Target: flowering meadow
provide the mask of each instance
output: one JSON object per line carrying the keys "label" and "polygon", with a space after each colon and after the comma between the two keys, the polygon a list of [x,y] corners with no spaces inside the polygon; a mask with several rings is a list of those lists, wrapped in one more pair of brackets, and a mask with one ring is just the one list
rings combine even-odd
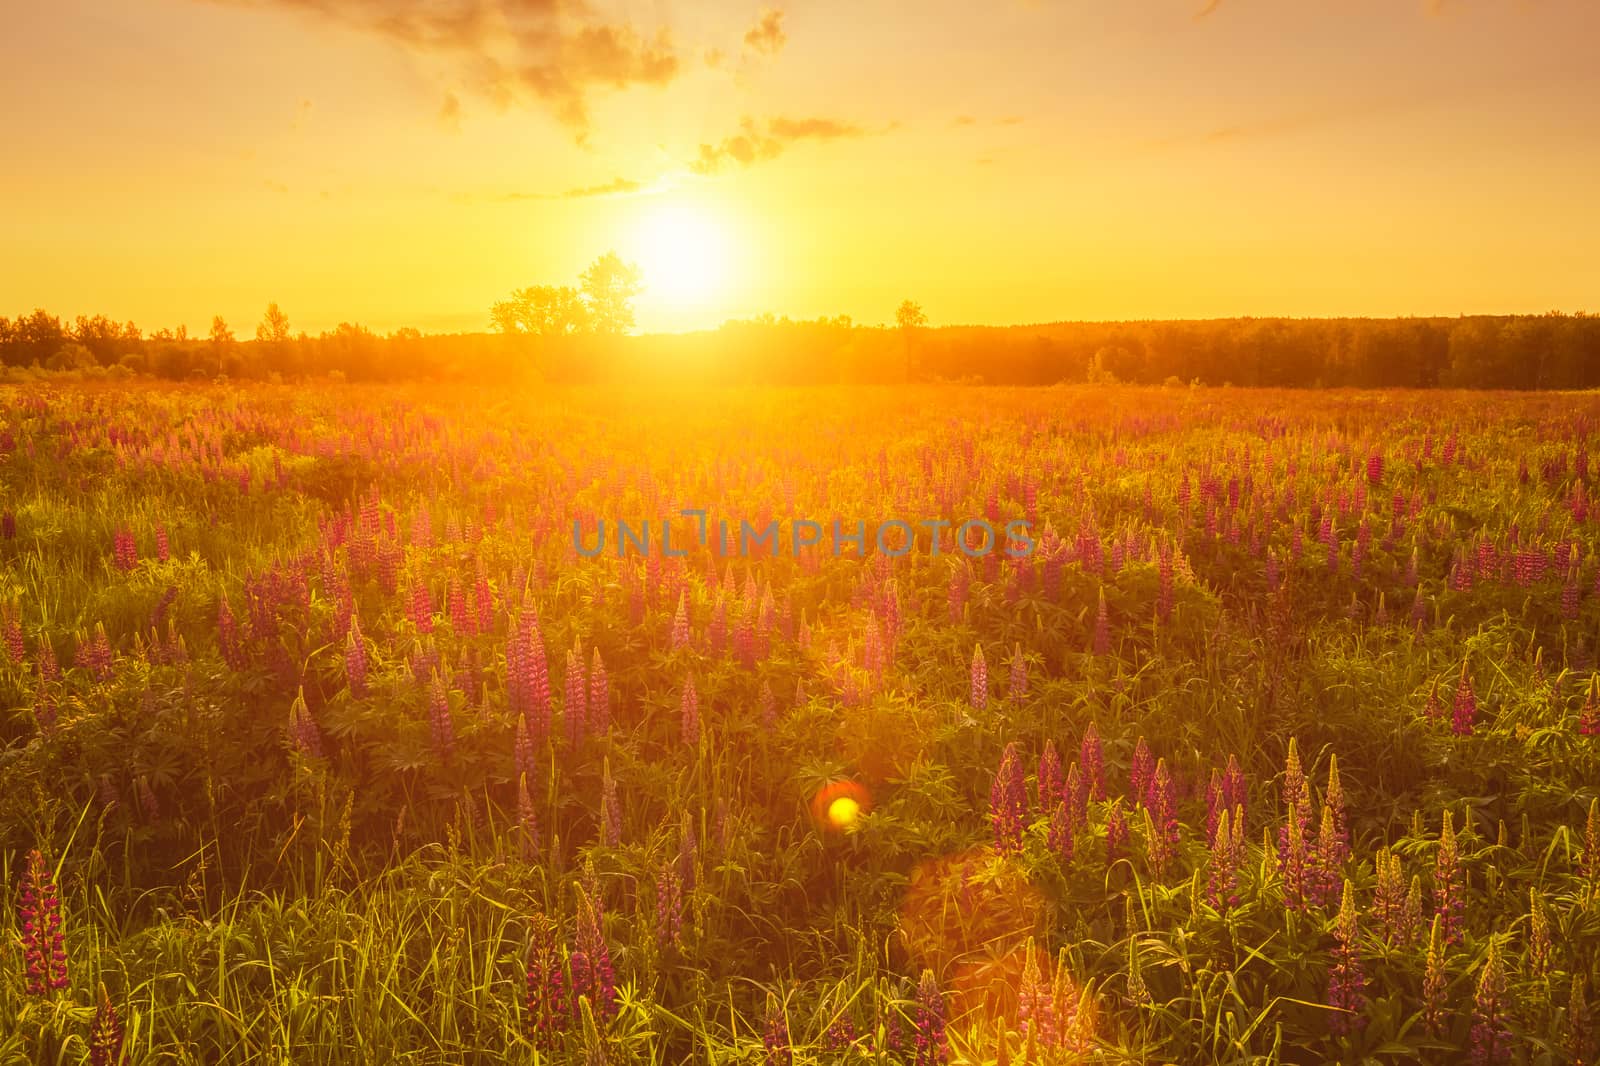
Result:
{"label": "flowering meadow", "polygon": [[[329,385],[33,386],[0,392],[0,1063],[1210,1063],[1594,1063],[1600,958],[1600,501],[1589,449],[1600,428],[1600,396],[1065,387],[674,391]],[[782,533],[768,544],[616,551],[616,522],[653,524],[687,510]],[[1031,550],[975,552],[967,520],[1028,523]],[[895,518],[916,538],[886,554],[869,531]],[[802,519],[825,527],[820,543],[794,553],[788,529]],[[831,522],[870,534],[835,553]]]}

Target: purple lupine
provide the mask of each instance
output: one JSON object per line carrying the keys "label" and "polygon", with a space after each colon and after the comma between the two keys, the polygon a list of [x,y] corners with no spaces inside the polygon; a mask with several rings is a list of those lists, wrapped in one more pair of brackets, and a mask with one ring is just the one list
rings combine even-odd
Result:
{"label": "purple lupine", "polygon": [[594,1008],[598,1021],[603,1023],[615,1015],[618,1007],[616,996],[615,977],[609,947],[602,931],[598,896],[580,888],[578,892],[579,908],[575,946],[570,958],[573,997],[587,996]]}
{"label": "purple lupine", "polygon": [[1050,816],[1048,839],[1049,848],[1062,866],[1070,865],[1074,857],[1075,847],[1074,825],[1065,800],[1057,803]]}
{"label": "purple lupine", "polygon": [[1036,778],[1036,790],[1039,812],[1046,815],[1051,814],[1063,796],[1064,784],[1060,759],[1054,741],[1047,739],[1039,760]]}
{"label": "purple lupine", "polygon": [[573,998],[553,923],[543,915],[535,915],[530,941],[526,977],[526,1006],[528,1035],[536,1047],[548,1054],[554,1051],[571,1022]]}
{"label": "purple lupine", "polygon": [[1149,864],[1156,877],[1163,876],[1176,853],[1176,844],[1179,838],[1179,828],[1172,791],[1171,779],[1164,757],[1157,762],[1152,778],[1148,807],[1150,831],[1147,843]]}
{"label": "purple lupine", "polygon": [[769,994],[763,1036],[763,1044],[765,1053],[764,1062],[765,1066],[790,1066],[794,1062],[787,1019],[783,1010],[774,997]]}
{"label": "purple lupine", "polygon": [[102,982],[99,987],[99,1000],[91,1025],[88,1041],[90,1066],[123,1066],[125,1061],[123,1048],[124,1030],[118,1014]]}
{"label": "purple lupine", "polygon": [[1331,870],[1341,867],[1350,854],[1349,837],[1343,790],[1338,768],[1336,754],[1330,754],[1329,769],[1323,803],[1325,814],[1331,817],[1332,829],[1328,840],[1318,842],[1322,853],[1319,857],[1325,867]]}
{"label": "purple lupine", "polygon": [[758,719],[763,730],[769,733],[776,728],[778,717],[776,700],[769,681],[764,678],[758,695]]}
{"label": "purple lupine", "polygon": [[1102,742],[1094,722],[1092,720],[1086,727],[1081,743],[1079,759],[1087,787],[1087,796],[1090,801],[1099,801],[1105,799],[1104,768]]}
{"label": "purple lupine", "polygon": [[587,703],[588,688],[580,645],[575,642],[574,648],[567,651],[563,711],[568,744],[575,748],[581,743],[587,731],[588,717]]}
{"label": "purple lupine", "polygon": [[1205,832],[1207,841],[1214,839],[1221,816],[1228,808],[1223,791],[1223,780],[1221,771],[1213,767],[1206,790],[1206,805]]}
{"label": "purple lupine", "polygon": [[61,906],[54,876],[38,848],[29,852],[27,865],[21,883],[19,905],[19,922],[26,978],[26,990],[29,995],[42,996],[68,987],[69,981]]}
{"label": "purple lupine", "polygon": [[1335,948],[1328,978],[1327,1003],[1336,1011],[1329,1016],[1329,1028],[1336,1036],[1351,1033],[1363,1028],[1366,1019],[1360,1014],[1366,1002],[1366,980],[1359,953],[1359,932],[1353,885],[1347,878],[1343,883],[1342,901],[1334,926]]}
{"label": "purple lupine", "polygon": [[599,648],[595,647],[592,651],[589,680],[588,727],[591,733],[598,736],[604,736],[610,729],[610,707],[608,679]]}
{"label": "purple lupine", "polygon": [[1376,877],[1373,905],[1373,914],[1380,934],[1392,943],[1403,944],[1416,932],[1405,928],[1406,887],[1400,858],[1385,846],[1376,853],[1374,864]]}
{"label": "purple lupine", "polygon": [[680,702],[680,737],[685,747],[698,748],[701,736],[701,723],[699,711],[699,700],[692,672],[685,679]]}
{"label": "purple lupine", "polygon": [[1568,1005],[1566,1030],[1562,1043],[1562,1048],[1569,1062],[1576,1066],[1593,1061],[1590,1057],[1593,1043],[1593,1021],[1585,990],[1585,978],[1579,974],[1572,977]]}
{"label": "purple lupine", "polygon": [[987,665],[981,645],[975,645],[970,667],[970,688],[969,703],[973,708],[981,710],[987,707],[989,694]]}
{"label": "purple lupine", "polygon": [[1584,834],[1584,845],[1580,861],[1580,875],[1587,884],[1586,894],[1592,898],[1600,886],[1600,798],[1591,801],[1586,820]]}
{"label": "purple lupine", "polygon": [[680,592],[671,630],[670,646],[673,652],[689,646],[690,635],[688,612],[685,592]]}
{"label": "purple lupine", "polygon": [[1013,701],[1025,700],[1029,692],[1029,681],[1026,661],[1019,642],[1015,647],[1010,664],[1011,668],[1008,696]]}
{"label": "purple lupine", "polygon": [[1122,797],[1112,799],[1106,825],[1106,859],[1108,867],[1115,863],[1122,855],[1128,840],[1129,832],[1122,806]]}
{"label": "purple lupine", "polygon": [[1021,853],[1027,805],[1024,772],[1018,747],[1015,742],[1009,742],[1005,749],[991,788],[991,816],[996,850],[1003,855]]}
{"label": "purple lupine", "polygon": [[1284,828],[1285,838],[1281,843],[1278,861],[1284,907],[1292,911],[1304,911],[1308,905],[1313,872],[1304,835],[1303,823],[1292,816]]}
{"label": "purple lupine", "polygon": [[431,740],[436,755],[441,763],[448,763],[453,756],[455,743],[453,720],[451,716],[447,689],[438,672],[433,671],[428,689],[428,702],[427,711]]}
{"label": "purple lupine", "polygon": [[430,633],[434,630],[432,597],[426,582],[418,581],[412,588],[408,601],[408,616],[421,634]]}
{"label": "purple lupine", "polygon": [[1104,590],[1103,586],[1099,593],[1098,603],[1091,644],[1091,652],[1097,657],[1102,657],[1108,654],[1110,649],[1110,633],[1108,613]]}
{"label": "purple lupine", "polygon": [[3,645],[10,661],[19,666],[25,661],[26,649],[18,611],[8,605],[0,614],[0,638],[3,638]]}
{"label": "purple lupine", "polygon": [[[1580,711],[1578,725],[1578,731],[1580,735],[1589,736],[1600,736],[1600,702],[1597,702],[1597,680],[1593,677],[1587,690],[1585,701]],[[16,636],[20,646],[20,630]]]}
{"label": "purple lupine", "polygon": [[949,1049],[945,1031],[946,1019],[944,998],[931,969],[924,969],[919,982],[914,1019],[915,1039],[913,1060],[914,1066],[940,1066],[948,1061]]}
{"label": "purple lupine", "polygon": [[1468,663],[1464,660],[1454,699],[1452,718],[1452,732],[1459,736],[1467,736],[1473,733],[1474,720],[1477,712],[1477,702],[1468,671]]}
{"label": "purple lupine", "polygon": [[663,945],[681,947],[684,903],[683,896],[683,879],[679,870],[679,862],[664,862],[656,879],[655,915],[657,940]]}
{"label": "purple lupine", "polygon": [[1451,810],[1445,809],[1443,817],[1434,871],[1433,897],[1435,917],[1441,920],[1444,944],[1448,946],[1460,940],[1464,924],[1467,886],[1464,869],[1461,864]]}
{"label": "purple lupine", "polygon": [[1230,813],[1224,809],[1219,815],[1208,858],[1205,897],[1208,904],[1214,909],[1224,912],[1238,905],[1240,898],[1238,888],[1238,873],[1244,852],[1243,824],[1232,824]]}
{"label": "purple lupine", "polygon": [[170,561],[170,544],[166,526],[158,524],[155,530],[155,537],[158,560],[163,563]]}
{"label": "purple lupine", "polygon": [[1510,1008],[1508,1000],[1507,977],[1502,956],[1499,937],[1492,936],[1474,996],[1468,1061],[1475,1066],[1490,1066],[1511,1061],[1513,1054],[1513,1042],[1507,1018]]}
{"label": "purple lupine", "polygon": [[1553,945],[1549,917],[1536,889],[1530,888],[1529,893],[1529,933],[1526,960],[1526,974],[1535,979],[1543,979],[1549,975],[1553,952]]}
{"label": "purple lupine", "polygon": [[1129,769],[1129,798],[1136,807],[1144,804],[1151,784],[1154,770],[1154,759],[1145,738],[1141,734],[1137,740]]}
{"label": "purple lupine", "polygon": [[289,715],[289,731],[291,740],[296,750],[308,758],[321,759],[324,755],[324,750],[321,732],[306,705],[303,693],[291,704]]}

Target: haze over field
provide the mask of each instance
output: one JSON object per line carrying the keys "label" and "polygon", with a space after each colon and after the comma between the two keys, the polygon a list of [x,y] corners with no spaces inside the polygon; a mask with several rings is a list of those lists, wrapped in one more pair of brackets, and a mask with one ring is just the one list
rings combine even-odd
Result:
{"label": "haze over field", "polygon": [[1074,2],[717,4],[378,0],[69,0],[14,7],[0,43],[0,97],[10,102],[0,195],[8,205],[0,285],[9,314],[37,306],[203,332],[214,314],[249,324],[275,299],[311,334],[350,320],[376,329],[483,330],[488,301],[521,285],[565,284],[608,248],[644,269],[637,327],[646,331],[702,328],[764,312],[885,322],[901,298],[914,295],[936,324],[1253,315],[1450,315],[1591,308],[1600,222],[1590,200],[1600,144],[1593,132],[1600,8],[1586,0],[1156,0],[1132,5]]}

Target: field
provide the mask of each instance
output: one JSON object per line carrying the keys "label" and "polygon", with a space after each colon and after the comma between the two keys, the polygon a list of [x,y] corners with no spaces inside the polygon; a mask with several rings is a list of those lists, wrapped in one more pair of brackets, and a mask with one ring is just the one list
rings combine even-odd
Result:
{"label": "field", "polygon": [[1596,395],[1125,388],[674,391],[45,384],[0,388],[0,1063],[521,1063],[1594,1062],[1592,1007],[1600,963],[1600,721],[1595,679],[1600,589],[1589,443],[1600,416]]}

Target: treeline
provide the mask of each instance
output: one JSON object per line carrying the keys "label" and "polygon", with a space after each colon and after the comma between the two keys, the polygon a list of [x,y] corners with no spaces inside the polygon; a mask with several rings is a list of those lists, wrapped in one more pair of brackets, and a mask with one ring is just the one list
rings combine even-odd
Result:
{"label": "treeline", "polygon": [[286,378],[335,375],[362,381],[528,377],[553,382],[684,382],[770,384],[894,383],[937,380],[1029,385],[1088,380],[1247,386],[1568,389],[1600,387],[1600,315],[1561,315],[1386,319],[1242,319],[928,328],[914,323],[898,327],[860,326],[845,318],[794,321],[767,316],[697,333],[631,336],[602,332],[537,333],[525,330],[430,336],[409,328],[382,335],[350,322],[316,336],[290,332],[287,315],[271,306],[251,339],[240,340],[220,317],[204,337],[167,329],[146,335],[135,325],[98,316],[66,322],[43,311],[0,321],[0,360],[5,366],[94,373],[104,368],[174,379],[199,377]]}

